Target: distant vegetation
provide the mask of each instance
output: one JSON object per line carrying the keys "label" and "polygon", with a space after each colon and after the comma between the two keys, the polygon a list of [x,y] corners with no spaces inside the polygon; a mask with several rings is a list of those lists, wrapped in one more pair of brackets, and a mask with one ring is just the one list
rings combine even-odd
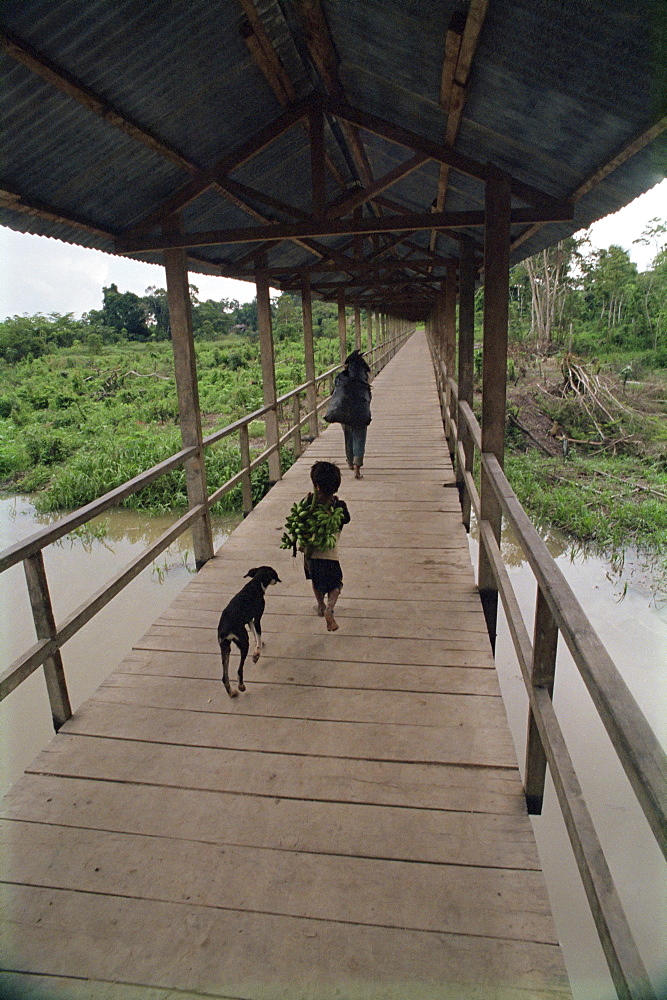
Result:
{"label": "distant vegetation", "polygon": [[[105,288],[103,309],[78,319],[70,315],[15,317],[0,324],[0,479],[7,490],[36,493],[35,502],[40,511],[66,510],[85,504],[180,449],[176,388],[164,290],[150,288],[143,298],[112,286]],[[263,405],[256,303],[200,302],[193,287],[193,312],[201,409],[206,434]],[[300,300],[297,296],[280,295],[273,304],[277,392],[281,395],[305,380]],[[126,505],[156,512],[187,505],[183,470],[176,470],[127,500]],[[313,316],[316,368],[319,373],[337,362],[339,355],[337,307],[314,301]],[[238,442],[231,438],[207,450],[207,475],[211,491],[240,469]],[[261,468],[253,475],[256,500],[267,487],[266,471]],[[240,507],[240,488],[221,500],[218,510]],[[260,450],[265,426],[261,420],[250,426],[256,450]],[[289,464],[291,454],[286,450],[282,461]]]}
{"label": "distant vegetation", "polygon": [[570,238],[514,267],[510,279],[510,335],[512,339],[530,345],[540,354],[559,349],[587,356],[604,357],[628,355],[650,368],[667,368],[667,223],[656,218],[650,222],[637,242],[650,247],[655,254],[647,271],[639,272],[626,250],[614,245],[602,250],[593,249],[586,234],[580,239]]}

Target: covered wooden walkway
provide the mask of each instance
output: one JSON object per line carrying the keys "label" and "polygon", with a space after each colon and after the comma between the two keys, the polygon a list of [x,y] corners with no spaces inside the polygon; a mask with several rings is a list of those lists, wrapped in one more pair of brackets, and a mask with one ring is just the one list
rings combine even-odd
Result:
{"label": "covered wooden walkway", "polygon": [[[155,1000],[202,996],[259,1000],[541,998],[570,996],[471,567],[425,336],[416,334],[376,379],[364,477],[356,482],[346,469],[340,492],[353,516],[340,541],[345,584],[336,612],[340,630],[330,635],[318,617],[300,562],[277,547],[288,506],[307,491],[309,467],[317,457],[345,466],[340,427],[328,428],[251,514],[92,698],[76,712],[5,800],[2,810],[5,932],[0,983],[18,996]],[[283,582],[268,592],[264,656],[246,669],[247,694],[230,701],[221,684],[215,628],[220,609],[240,586],[248,568],[266,562],[276,567]]]}

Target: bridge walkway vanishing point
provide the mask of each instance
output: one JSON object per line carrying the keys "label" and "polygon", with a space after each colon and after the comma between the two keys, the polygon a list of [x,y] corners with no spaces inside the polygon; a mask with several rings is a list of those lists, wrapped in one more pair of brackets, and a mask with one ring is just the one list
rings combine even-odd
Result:
{"label": "bridge walkway vanishing point", "polygon": [[[122,1000],[182,1000],[202,996],[264,1000],[561,998],[570,996],[469,557],[425,336],[416,333],[375,380],[364,479],[355,482],[345,465],[341,427],[328,427],[232,535],[108,679],[59,732],[5,799],[2,814],[6,932],[0,982],[22,997]],[[336,610],[339,632],[327,633],[298,559],[278,547],[290,504],[309,490],[309,468],[315,459],[336,460],[344,471],[339,495],[349,503],[352,521],[343,531],[340,547],[345,585]],[[274,565],[283,581],[269,590],[263,624],[266,647],[258,664],[246,664],[246,693],[231,701],[223,690],[216,636],[218,613],[242,584],[250,566]]]}

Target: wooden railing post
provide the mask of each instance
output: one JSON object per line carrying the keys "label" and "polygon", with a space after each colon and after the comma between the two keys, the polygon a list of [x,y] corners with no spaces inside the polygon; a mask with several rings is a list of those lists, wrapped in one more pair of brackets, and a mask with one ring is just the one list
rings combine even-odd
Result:
{"label": "wooden railing post", "polygon": [[294,432],[293,436],[294,448],[294,455],[295,459],[301,455],[302,451],[302,446],[300,420],[301,419],[299,394],[295,394],[293,398],[292,407],[292,417],[294,425]]}
{"label": "wooden railing post", "polygon": [[[504,456],[509,288],[509,261],[511,205],[511,182],[509,176],[489,165],[486,186],[485,215],[485,270],[482,425],[482,451],[495,455],[502,469]],[[491,645],[495,649],[497,621],[498,590],[485,546],[480,544],[478,584]],[[481,477],[481,519],[489,522],[496,539],[500,545],[502,516],[501,506],[482,466]]]}
{"label": "wooden railing post", "polygon": [[[445,361],[446,374],[448,379],[455,379],[456,341],[456,309],[457,279],[456,268],[448,262],[444,284],[443,319],[443,325]],[[447,423],[447,438],[450,454],[453,460],[454,454],[454,442],[453,433],[450,421],[452,406],[452,395],[448,382],[445,386],[445,403],[448,416]]]}
{"label": "wooden railing post", "polygon": [[355,349],[361,352],[361,321],[360,308],[358,303],[355,303],[354,308],[355,337]]}
{"label": "wooden railing post", "polygon": [[[37,638],[47,640],[56,636],[56,627],[43,560],[42,549],[24,560],[24,568]],[[72,714],[60,649],[44,662],[43,666],[54,728],[56,733]]]}
{"label": "wooden railing post", "polygon": [[[198,389],[187,266],[185,252],[181,249],[168,249],[164,253],[169,315],[179,409],[181,436],[184,447],[195,446],[198,452],[184,463],[189,507],[202,506],[203,514],[191,525],[196,569],[200,569],[214,555],[210,515],[208,501]],[[175,227],[180,227],[180,221],[170,223]]]}
{"label": "wooden railing post", "polygon": [[372,352],[373,346],[373,314],[370,308],[367,311],[367,352]]}
{"label": "wooden railing post", "polygon": [[301,291],[304,340],[304,354],[306,381],[310,383],[306,391],[307,408],[310,414],[309,428],[310,436],[315,439],[318,435],[317,390],[315,383],[315,371],[314,348],[312,317],[312,304],[310,276],[305,276],[302,281]]}
{"label": "wooden railing post", "polygon": [[[270,405],[274,408],[265,417],[267,447],[278,446],[279,430],[276,402],[275,362],[270,305],[269,279],[266,270],[266,262],[264,258],[257,261],[256,278],[257,302],[264,405]],[[268,457],[269,481],[272,485],[281,479],[281,468],[279,447]]]}
{"label": "wooden railing post", "polygon": [[[553,694],[558,637],[558,628],[540,587],[538,585],[535,618],[532,662],[530,682],[534,688],[546,688],[551,698]],[[547,760],[532,709],[529,708],[524,788],[528,812],[535,815],[541,814],[542,808]]]}
{"label": "wooden railing post", "polygon": [[472,473],[474,461],[474,444],[471,436],[467,430],[467,423],[461,417],[460,408],[462,403],[466,403],[472,408],[473,403],[474,357],[474,324],[475,264],[474,243],[468,238],[463,239],[461,249],[461,257],[459,299],[458,377],[458,404],[457,425],[459,437],[465,456],[465,466],[462,468],[457,454],[456,475],[462,505],[462,518],[466,531],[470,531],[471,503],[468,491],[463,488],[465,471]]}
{"label": "wooden railing post", "polygon": [[243,424],[239,430],[239,440],[241,456],[241,467],[243,471],[242,481],[242,494],[243,514],[245,518],[253,509],[252,492],[252,483],[250,469],[249,429],[247,424]]}
{"label": "wooden railing post", "polygon": [[345,295],[342,289],[338,292],[338,318],[339,340],[339,351],[341,364],[348,355],[347,346],[346,312],[345,310]]}

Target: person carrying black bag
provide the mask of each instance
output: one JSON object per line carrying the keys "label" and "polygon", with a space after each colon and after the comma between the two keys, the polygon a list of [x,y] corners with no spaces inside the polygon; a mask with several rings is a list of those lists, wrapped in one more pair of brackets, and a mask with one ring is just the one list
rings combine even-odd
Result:
{"label": "person carrying black bag", "polygon": [[360,480],[364,457],[368,424],[371,420],[370,402],[371,398],[370,379],[370,367],[364,359],[360,351],[356,350],[345,359],[345,369],[336,376],[333,393],[324,419],[329,423],[338,422],[342,424],[344,433],[346,457],[349,468],[353,469],[355,478]]}

